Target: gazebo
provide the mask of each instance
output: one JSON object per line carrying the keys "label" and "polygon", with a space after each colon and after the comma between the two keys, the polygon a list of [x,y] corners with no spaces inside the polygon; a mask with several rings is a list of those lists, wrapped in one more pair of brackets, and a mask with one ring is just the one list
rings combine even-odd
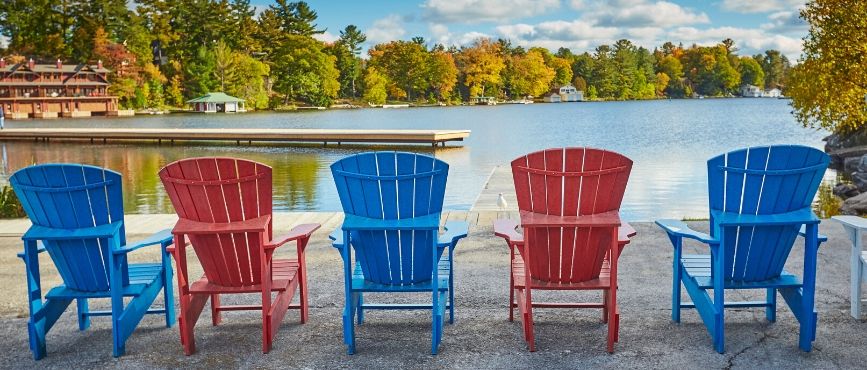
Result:
{"label": "gazebo", "polygon": [[207,113],[226,112],[224,113],[239,112],[246,112],[244,100],[226,94],[222,92],[212,92],[203,96],[187,101],[187,103],[192,105],[192,109],[196,112]]}

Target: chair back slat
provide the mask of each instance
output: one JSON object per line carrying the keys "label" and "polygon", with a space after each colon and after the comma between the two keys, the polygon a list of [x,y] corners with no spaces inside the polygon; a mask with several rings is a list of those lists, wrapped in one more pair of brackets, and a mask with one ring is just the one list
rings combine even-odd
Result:
{"label": "chair back slat", "polygon": [[[63,229],[89,228],[123,220],[122,182],[120,174],[101,168],[77,164],[47,164],[24,168],[12,175],[10,181],[33,225]],[[107,238],[59,240],[42,241],[66,286],[72,289],[88,292],[100,292],[110,290],[108,272],[110,249]],[[125,244],[125,231],[121,229],[118,242],[121,246]],[[123,260],[122,271],[126,272],[127,264]],[[128,277],[124,274],[123,284],[128,284]]]}
{"label": "chair back slat", "polygon": [[[711,211],[720,211],[743,214],[770,215],[795,211],[810,206],[829,162],[828,156],[820,150],[801,146],[782,145],[741,149],[718,156],[708,161],[709,203]],[[738,281],[763,281],[780,275],[796,238],[800,225],[783,226],[759,226],[727,228],[725,238],[725,279]],[[713,219],[711,230],[716,234],[722,231]]]}
{"label": "chair back slat", "polygon": [[[632,164],[631,160],[614,152],[588,148],[553,148],[519,157],[511,163],[519,210],[537,213],[569,216],[588,215],[619,210]],[[563,282],[580,282],[598,278],[604,258],[610,244],[611,232],[603,228],[548,227],[527,229],[525,236],[531,256],[525,256],[532,277],[539,280],[558,283]]]}
{"label": "chair back slat", "polygon": [[[159,174],[179,217],[199,222],[219,224],[242,221],[271,214],[272,172],[270,167],[256,162],[233,158],[205,157],[186,159],[174,162],[161,169]],[[256,232],[236,233],[192,235],[188,237],[209,281],[224,286],[237,287],[261,284],[261,260],[259,256],[264,242]],[[270,223],[265,237],[269,239],[273,236]]]}
{"label": "chair back slat", "polygon": [[[401,152],[370,152],[346,157],[334,163],[331,168],[344,213],[369,218],[391,220],[406,219],[440,213],[442,209],[448,166],[443,162],[427,156]],[[351,243],[366,279],[382,284],[411,284],[431,279],[433,264],[431,258],[432,238],[436,237],[436,232],[420,230],[378,230],[352,232]]]}

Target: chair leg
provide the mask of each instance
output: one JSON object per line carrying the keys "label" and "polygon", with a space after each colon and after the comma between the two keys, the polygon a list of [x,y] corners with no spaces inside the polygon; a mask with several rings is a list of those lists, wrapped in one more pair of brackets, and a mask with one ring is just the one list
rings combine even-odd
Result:
{"label": "chair leg", "polygon": [[523,315],[522,316],[522,321],[525,333],[525,339],[528,344],[529,352],[536,352],[534,332],[534,326],[532,312],[532,304],[531,289],[526,288],[523,290],[524,296],[524,302],[520,303]]}
{"label": "chair leg", "polygon": [[211,303],[211,307],[212,325],[216,326],[221,323],[220,299],[219,294],[210,294]]}
{"label": "chair leg", "polygon": [[767,302],[768,306],[766,308],[766,317],[769,322],[775,322],[776,318],[776,307],[777,309],[776,300],[776,288],[767,288]]}
{"label": "chair leg", "polygon": [[681,288],[682,272],[679,252],[678,254],[679,248],[676,248],[675,259],[674,257],[673,266],[672,291],[672,321],[676,323],[680,323],[681,311]]}
{"label": "chair leg", "polygon": [[77,305],[77,313],[78,317],[79,329],[81,331],[88,329],[90,325],[90,321],[88,304],[87,299],[83,298],[76,299]]}
{"label": "chair leg", "polygon": [[602,311],[602,322],[604,323],[608,323],[609,321],[609,299],[608,290],[603,290],[602,292],[603,296],[602,303],[603,304]]}
{"label": "chair leg", "polygon": [[509,290],[509,321],[512,322],[514,321],[515,295],[514,275],[510,271]]}
{"label": "chair leg", "polygon": [[358,325],[363,324],[364,318],[364,311],[363,306],[364,302],[363,293],[354,293],[354,298],[356,302],[354,305],[356,308],[357,321]]}
{"label": "chair leg", "polygon": [[608,328],[607,349],[609,353],[614,353],[614,343],[618,341],[618,336],[619,316],[616,298],[616,288],[607,291],[608,301],[608,310],[609,314],[608,323]]}
{"label": "chair leg", "polygon": [[714,346],[717,352],[721,354],[725,352],[724,318],[724,298],[723,289],[714,290],[715,297],[714,306],[716,311],[713,332],[713,336]]}
{"label": "chair leg", "polygon": [[452,248],[449,248],[450,259],[449,282],[448,295],[449,317],[449,324],[454,324],[454,312],[455,308],[454,299],[454,274]]}
{"label": "chair leg", "polygon": [[864,279],[863,272],[863,268],[861,260],[861,233],[858,231],[854,231],[852,237],[853,247],[850,259],[850,288],[851,292],[850,297],[850,313],[853,318],[860,319],[861,314],[862,296],[862,292],[861,285]]}
{"label": "chair leg", "polygon": [[356,310],[354,303],[354,294],[348,292],[344,310],[343,319],[344,342],[347,346],[347,354],[352,355],[355,351],[355,340],[354,321],[354,317]]}
{"label": "chair leg", "polygon": [[171,265],[171,258],[169,254],[165,254],[163,258],[163,282],[164,284],[163,289],[165,313],[166,325],[168,327],[172,327],[175,323],[177,319],[175,309],[173,289],[173,273]]}

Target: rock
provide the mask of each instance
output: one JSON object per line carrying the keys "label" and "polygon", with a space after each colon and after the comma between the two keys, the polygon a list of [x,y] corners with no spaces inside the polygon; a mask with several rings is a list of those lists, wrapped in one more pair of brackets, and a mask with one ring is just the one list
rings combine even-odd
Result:
{"label": "rock", "polygon": [[853,197],[861,193],[860,192],[857,186],[851,183],[838,183],[832,190],[833,194],[845,200],[846,199]]}
{"label": "rock", "polygon": [[852,173],[858,171],[860,164],[862,160],[862,157],[846,157],[844,158],[840,158],[842,161],[842,166],[843,172],[848,173]]}
{"label": "rock", "polygon": [[843,203],[840,210],[841,214],[848,215],[859,215],[867,213],[867,193],[862,193],[858,195],[847,199]]}
{"label": "rock", "polygon": [[858,172],[867,173],[867,154],[861,156],[858,162],[857,169]]}
{"label": "rock", "polygon": [[853,184],[859,189],[859,191],[863,192],[867,191],[867,173],[863,172],[855,172],[851,174]]}

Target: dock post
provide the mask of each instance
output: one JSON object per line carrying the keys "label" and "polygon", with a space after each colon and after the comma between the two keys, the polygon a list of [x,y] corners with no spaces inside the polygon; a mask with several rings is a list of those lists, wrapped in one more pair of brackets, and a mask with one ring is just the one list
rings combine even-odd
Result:
{"label": "dock post", "polygon": [[240,145],[240,140],[236,140],[236,145],[240,146],[238,145]]}

